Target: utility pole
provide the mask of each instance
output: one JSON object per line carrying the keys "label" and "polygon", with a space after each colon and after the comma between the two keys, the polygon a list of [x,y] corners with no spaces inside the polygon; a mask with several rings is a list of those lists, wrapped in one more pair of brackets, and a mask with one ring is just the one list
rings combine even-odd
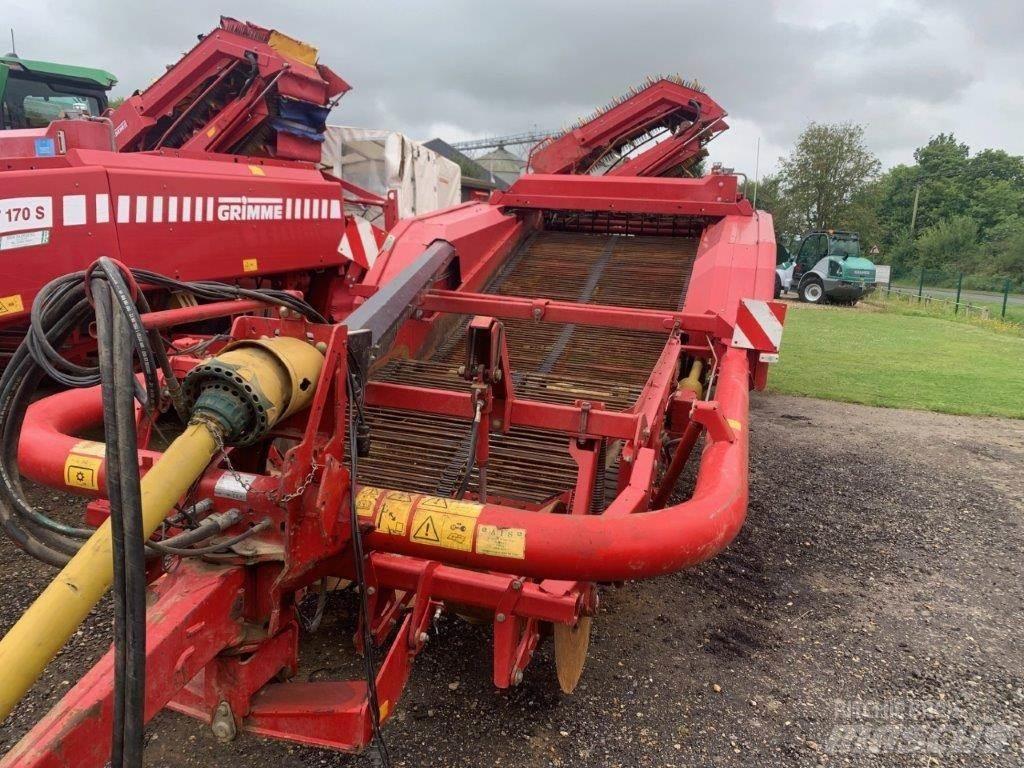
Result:
{"label": "utility pole", "polygon": [[918,207],[921,184],[919,181],[915,188],[914,203],[913,201],[912,216],[910,226],[910,234],[912,240],[914,237]]}
{"label": "utility pole", "polygon": [[15,35],[13,27],[10,28],[11,46],[12,55],[17,56],[15,41]]}

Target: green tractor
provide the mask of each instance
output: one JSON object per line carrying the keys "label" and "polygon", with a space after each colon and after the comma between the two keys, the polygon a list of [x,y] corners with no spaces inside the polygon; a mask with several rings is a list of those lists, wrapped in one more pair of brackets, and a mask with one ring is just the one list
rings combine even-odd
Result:
{"label": "green tractor", "polygon": [[854,305],[862,297],[875,289],[876,266],[861,254],[859,234],[835,230],[814,230],[806,233],[801,237],[795,258],[780,244],[775,284],[775,297],[779,298],[784,292],[796,293],[802,301],[813,304],[832,303]]}
{"label": "green tractor", "polygon": [[0,130],[41,128],[58,118],[84,115],[97,117],[103,114],[108,107],[107,92],[118,82],[113,75],[103,70],[23,59],[13,54],[0,57]]}

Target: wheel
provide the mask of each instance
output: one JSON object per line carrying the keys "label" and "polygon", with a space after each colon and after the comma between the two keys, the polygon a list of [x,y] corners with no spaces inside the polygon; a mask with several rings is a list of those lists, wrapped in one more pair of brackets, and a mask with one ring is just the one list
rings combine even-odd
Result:
{"label": "wheel", "polygon": [[780,299],[782,292],[782,284],[780,278],[777,273],[775,277],[774,292],[774,299]]}
{"label": "wheel", "polygon": [[825,303],[825,293],[823,285],[819,279],[815,278],[810,278],[802,284],[799,291],[799,296],[802,302],[817,304]]}

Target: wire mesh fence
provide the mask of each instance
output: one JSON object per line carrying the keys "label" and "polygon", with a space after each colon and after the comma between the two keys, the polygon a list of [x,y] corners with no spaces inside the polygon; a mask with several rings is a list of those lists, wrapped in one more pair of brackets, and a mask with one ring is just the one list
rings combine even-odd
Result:
{"label": "wire mesh fence", "polygon": [[955,315],[976,316],[1024,325],[1024,281],[1017,281],[1009,277],[984,275],[921,268],[892,274],[889,281],[880,292],[887,298],[915,303],[932,309],[946,310]]}

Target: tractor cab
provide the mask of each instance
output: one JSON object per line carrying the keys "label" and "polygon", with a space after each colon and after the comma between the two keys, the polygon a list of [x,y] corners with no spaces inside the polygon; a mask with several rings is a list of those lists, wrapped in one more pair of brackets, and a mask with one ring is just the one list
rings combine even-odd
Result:
{"label": "tractor cab", "polygon": [[98,117],[108,109],[107,92],[118,82],[113,75],[103,70],[22,59],[14,55],[0,57],[0,130],[44,128],[55,120],[67,117],[88,116]]}
{"label": "tractor cab", "polygon": [[823,303],[827,301],[852,304],[874,289],[875,265],[861,255],[860,240],[858,233],[834,230],[821,230],[805,233],[800,240],[795,256],[779,264],[776,271],[776,298],[784,291],[796,292],[802,301],[810,303]]}

